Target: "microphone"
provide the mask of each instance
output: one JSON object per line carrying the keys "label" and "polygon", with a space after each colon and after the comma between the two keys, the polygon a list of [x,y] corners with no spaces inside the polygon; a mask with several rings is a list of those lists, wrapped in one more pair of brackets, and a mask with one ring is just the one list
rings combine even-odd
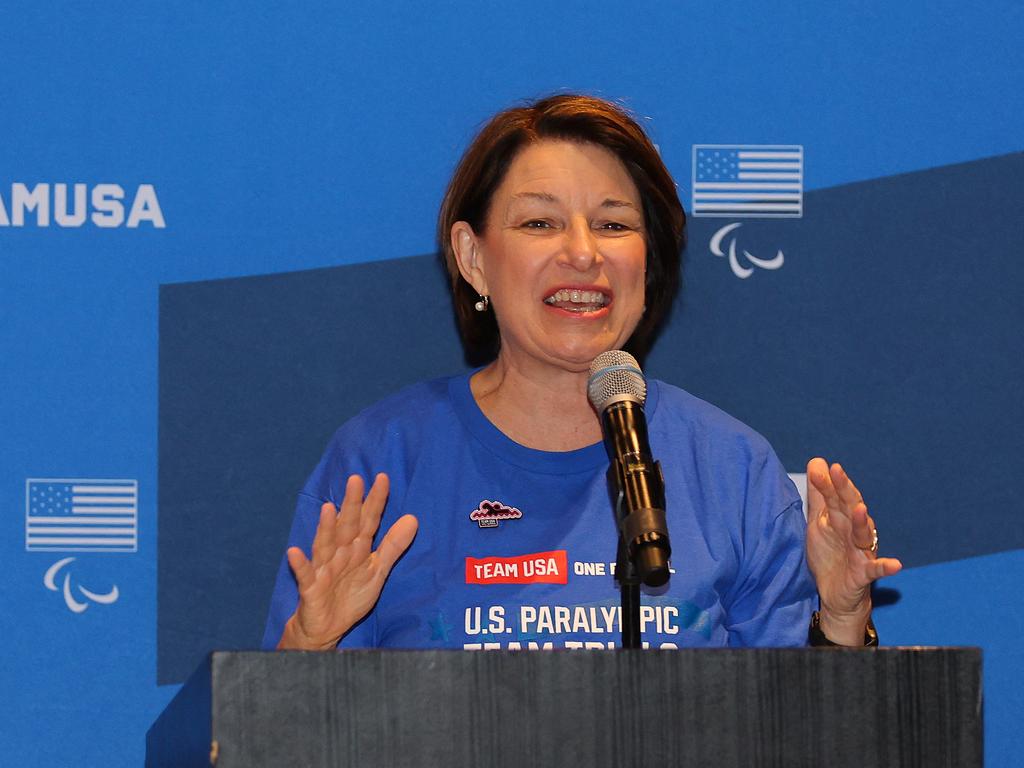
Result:
{"label": "microphone", "polygon": [[[664,482],[660,464],[653,459],[649,445],[646,419],[643,408],[646,398],[646,382],[635,358],[627,352],[612,350],[599,354],[591,364],[588,385],[588,398],[600,418],[605,446],[611,463],[607,474],[610,493],[622,539],[643,583],[653,588],[668,582],[671,550],[665,513]],[[625,574],[618,574],[624,563],[617,564],[617,576],[621,581]]]}

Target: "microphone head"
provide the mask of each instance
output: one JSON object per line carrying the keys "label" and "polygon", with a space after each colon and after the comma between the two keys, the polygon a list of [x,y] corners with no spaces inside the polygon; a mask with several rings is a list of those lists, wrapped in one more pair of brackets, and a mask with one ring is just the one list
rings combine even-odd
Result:
{"label": "microphone head", "polygon": [[599,415],[613,403],[625,400],[635,402],[642,406],[646,399],[646,382],[638,363],[633,356],[620,350],[611,350],[602,353],[595,358],[590,367],[588,385],[588,399]]}

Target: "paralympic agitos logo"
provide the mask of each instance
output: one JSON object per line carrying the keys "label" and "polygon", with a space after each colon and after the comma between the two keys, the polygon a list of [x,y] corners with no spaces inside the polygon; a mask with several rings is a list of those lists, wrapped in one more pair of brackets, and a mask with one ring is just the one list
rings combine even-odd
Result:
{"label": "paralympic agitos logo", "polygon": [[144,224],[161,229],[167,227],[153,184],[138,184],[133,191],[115,183],[100,183],[93,185],[82,183],[36,183],[32,185],[16,182],[11,184],[9,193],[5,200],[4,190],[0,187],[0,227],[49,227],[52,223],[58,227],[75,228],[89,223],[99,228],[138,228]]}

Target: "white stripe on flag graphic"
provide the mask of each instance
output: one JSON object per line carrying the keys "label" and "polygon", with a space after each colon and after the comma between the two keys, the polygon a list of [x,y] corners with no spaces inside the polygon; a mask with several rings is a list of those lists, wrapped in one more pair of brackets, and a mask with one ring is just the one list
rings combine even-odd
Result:
{"label": "white stripe on flag graphic", "polygon": [[716,189],[731,190],[729,189],[742,190],[750,189],[753,190],[790,190],[799,192],[802,189],[800,183],[784,183],[750,182],[741,183],[739,182],[698,182],[694,185],[696,190]]}
{"label": "white stripe on flag graphic", "polygon": [[92,515],[121,515],[122,517],[135,514],[135,507],[71,507],[72,514],[81,515],[84,517],[88,517]]}
{"label": "white stripe on flag graphic", "polygon": [[77,517],[29,517],[29,525],[115,525],[129,521],[134,525],[136,520],[127,515],[121,515],[117,517],[83,517],[80,515]]}
{"label": "white stripe on flag graphic", "polygon": [[795,202],[799,201],[799,195],[795,195],[791,193],[779,193],[756,191],[748,192],[736,191],[734,192],[701,192],[700,199],[706,200],[786,200]]}
{"label": "white stripe on flag graphic", "polygon": [[791,171],[800,171],[800,163],[774,162],[744,162],[742,161],[737,164],[740,169],[768,170]]}
{"label": "white stripe on flag graphic", "polygon": [[800,159],[801,155],[800,152],[782,152],[760,151],[738,151],[738,157],[742,160],[754,159],[769,160],[779,160]]}
{"label": "white stripe on flag graphic", "polygon": [[33,547],[40,546],[74,545],[79,546],[92,546],[96,548],[112,546],[123,547],[133,547],[137,544],[134,537],[130,539],[73,537],[37,537],[31,540]]}
{"label": "white stripe on flag graphic", "polygon": [[800,204],[749,203],[724,203],[720,204],[710,203],[701,203],[694,206],[694,211],[781,211],[791,211],[795,212],[800,210]]}
{"label": "white stripe on flag graphic", "polygon": [[135,496],[135,485],[72,485],[72,493],[76,494],[83,493],[99,493],[103,494],[110,493],[126,493]]}
{"label": "white stripe on flag graphic", "polygon": [[801,177],[799,173],[758,172],[746,171],[741,171],[736,176],[741,180],[770,180],[791,181],[800,180]]}
{"label": "white stripe on flag graphic", "polygon": [[[134,527],[97,527],[93,526],[87,530],[90,535],[96,534],[134,536]],[[44,528],[39,528],[37,533],[54,534],[80,534],[82,531],[81,527],[73,526],[47,526]]]}

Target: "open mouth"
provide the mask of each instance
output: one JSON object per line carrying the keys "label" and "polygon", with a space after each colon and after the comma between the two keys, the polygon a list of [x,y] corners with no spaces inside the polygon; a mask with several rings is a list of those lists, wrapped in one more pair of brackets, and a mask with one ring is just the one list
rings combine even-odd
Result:
{"label": "open mouth", "polygon": [[587,313],[599,311],[610,303],[610,296],[602,291],[598,290],[567,288],[561,288],[543,300],[544,304],[575,313]]}

